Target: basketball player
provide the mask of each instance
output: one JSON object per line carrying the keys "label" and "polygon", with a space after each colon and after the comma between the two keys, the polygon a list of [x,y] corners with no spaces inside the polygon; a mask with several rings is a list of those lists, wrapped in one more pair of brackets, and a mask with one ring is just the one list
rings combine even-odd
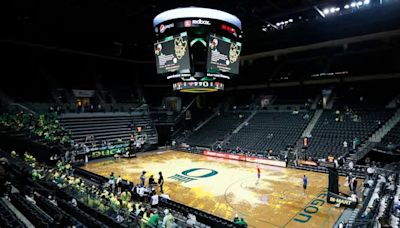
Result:
{"label": "basketball player", "polygon": [[303,186],[304,194],[306,194],[307,184],[308,184],[308,180],[306,176],[307,175],[304,175],[303,180]]}
{"label": "basketball player", "polygon": [[261,175],[260,165],[258,163],[257,168],[257,181],[256,185],[258,185]]}

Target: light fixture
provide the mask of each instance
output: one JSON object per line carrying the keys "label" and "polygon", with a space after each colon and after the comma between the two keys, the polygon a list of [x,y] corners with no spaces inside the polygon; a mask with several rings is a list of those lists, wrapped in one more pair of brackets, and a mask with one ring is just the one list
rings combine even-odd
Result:
{"label": "light fixture", "polygon": [[357,6],[362,6],[363,4],[363,2],[359,1],[358,3],[357,1]]}
{"label": "light fixture", "polygon": [[335,9],[336,12],[340,11],[340,8],[338,7],[336,8]]}
{"label": "light fixture", "polygon": [[323,12],[325,14],[329,14],[329,9],[324,9]]}
{"label": "light fixture", "polygon": [[291,23],[293,22],[293,19],[289,19],[288,22]]}
{"label": "light fixture", "polygon": [[350,7],[347,3],[344,7],[345,9],[349,9]]}
{"label": "light fixture", "polygon": [[370,3],[370,0],[364,0],[364,4],[366,5]]}
{"label": "light fixture", "polygon": [[276,26],[280,26],[281,25],[279,21],[277,24],[276,22]]}
{"label": "light fixture", "polygon": [[330,8],[330,13],[334,13],[335,12],[335,8],[331,7],[333,8]]}
{"label": "light fixture", "polygon": [[353,3],[352,2],[350,6],[354,8],[354,6],[355,8],[357,4],[354,2]]}

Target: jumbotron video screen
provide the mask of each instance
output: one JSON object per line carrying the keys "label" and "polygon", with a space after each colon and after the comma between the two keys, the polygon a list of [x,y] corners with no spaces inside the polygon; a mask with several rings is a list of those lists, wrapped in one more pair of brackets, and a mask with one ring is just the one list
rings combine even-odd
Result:
{"label": "jumbotron video screen", "polygon": [[177,72],[184,73],[188,73],[190,70],[190,60],[188,40],[187,33],[183,32],[175,36],[170,36],[163,39],[159,41],[154,44],[154,48],[156,59],[157,74],[173,73]]}
{"label": "jumbotron video screen", "polygon": [[210,34],[208,49],[207,66],[207,71],[208,75],[225,73],[234,74],[239,74],[239,60],[241,49],[241,43],[233,41],[231,39],[214,34]]}
{"label": "jumbotron video screen", "polygon": [[159,14],[154,18],[153,23],[156,39],[154,45],[157,73],[169,80],[173,81],[173,90],[184,92],[196,93],[222,91],[224,90],[224,81],[239,74],[240,60],[240,56],[242,49],[241,39],[243,34],[241,22],[236,16],[219,10],[207,8],[193,7],[185,7],[165,11]]}

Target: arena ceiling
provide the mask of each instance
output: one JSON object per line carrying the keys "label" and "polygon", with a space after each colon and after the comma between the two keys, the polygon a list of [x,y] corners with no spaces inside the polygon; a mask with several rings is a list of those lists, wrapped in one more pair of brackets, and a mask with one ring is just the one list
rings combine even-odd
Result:
{"label": "arena ceiling", "polygon": [[[246,38],[254,37],[263,35],[262,27],[269,21],[291,14],[311,9],[315,6],[326,5],[339,1],[313,0],[229,0],[207,1],[194,0],[190,1],[164,0],[147,0],[143,1],[125,0],[67,0],[63,1],[45,0],[15,0],[2,2],[2,20],[7,22],[8,28],[3,37],[5,39],[58,47],[100,54],[115,56],[121,55],[128,58],[152,60],[153,56],[148,53],[154,39],[152,27],[152,20],[154,16],[163,11],[173,8],[191,6],[209,7],[223,10],[236,15],[242,20]],[[253,53],[253,50],[245,49],[245,53]]]}
{"label": "arena ceiling", "polygon": [[[347,4],[353,0],[223,0],[206,1],[148,0],[140,2],[133,0],[15,0],[1,2],[0,11],[1,23],[5,23],[0,36],[0,43],[4,57],[9,58],[9,66],[14,69],[19,66],[22,60],[32,65],[33,70],[18,73],[25,74],[49,75],[46,80],[60,76],[81,78],[86,75],[109,75],[111,82],[117,75],[122,78],[126,75],[137,75],[134,80],[143,84],[170,84],[155,76],[154,58],[152,48],[155,37],[153,33],[152,19],[159,13],[172,8],[192,6],[208,7],[223,10],[238,16],[242,21],[244,31],[241,76],[231,81],[232,85],[262,84],[274,81],[304,81],[322,73],[342,72],[349,71],[351,75],[363,75],[400,72],[400,67],[397,63],[400,58],[400,0],[381,0],[393,4],[375,9],[371,9],[358,13],[323,18],[318,11],[330,6]],[[301,18],[302,22],[282,30],[270,32],[262,31],[266,26],[290,18],[297,19]],[[93,85],[92,81],[88,79],[87,85]]]}

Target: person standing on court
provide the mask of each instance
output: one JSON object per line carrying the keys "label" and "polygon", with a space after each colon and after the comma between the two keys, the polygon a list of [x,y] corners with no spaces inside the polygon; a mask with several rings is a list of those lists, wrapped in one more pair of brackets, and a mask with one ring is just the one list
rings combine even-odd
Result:
{"label": "person standing on court", "polygon": [[308,180],[305,174],[303,177],[303,189],[305,194],[306,192],[308,182]]}
{"label": "person standing on court", "polygon": [[257,183],[255,184],[258,184],[261,176],[261,172],[260,167],[261,166],[257,165]]}
{"label": "person standing on court", "polygon": [[156,184],[155,180],[154,179],[153,175],[151,175],[149,179],[149,185],[150,191],[153,191],[153,189]]}
{"label": "person standing on court", "polygon": [[160,192],[163,193],[164,193],[163,190],[164,179],[161,171],[160,170],[159,175],[158,183],[160,187]]}
{"label": "person standing on court", "polygon": [[146,176],[145,178],[146,171],[142,171],[142,175],[140,177],[140,181],[142,186],[146,185],[145,184],[145,182]]}

